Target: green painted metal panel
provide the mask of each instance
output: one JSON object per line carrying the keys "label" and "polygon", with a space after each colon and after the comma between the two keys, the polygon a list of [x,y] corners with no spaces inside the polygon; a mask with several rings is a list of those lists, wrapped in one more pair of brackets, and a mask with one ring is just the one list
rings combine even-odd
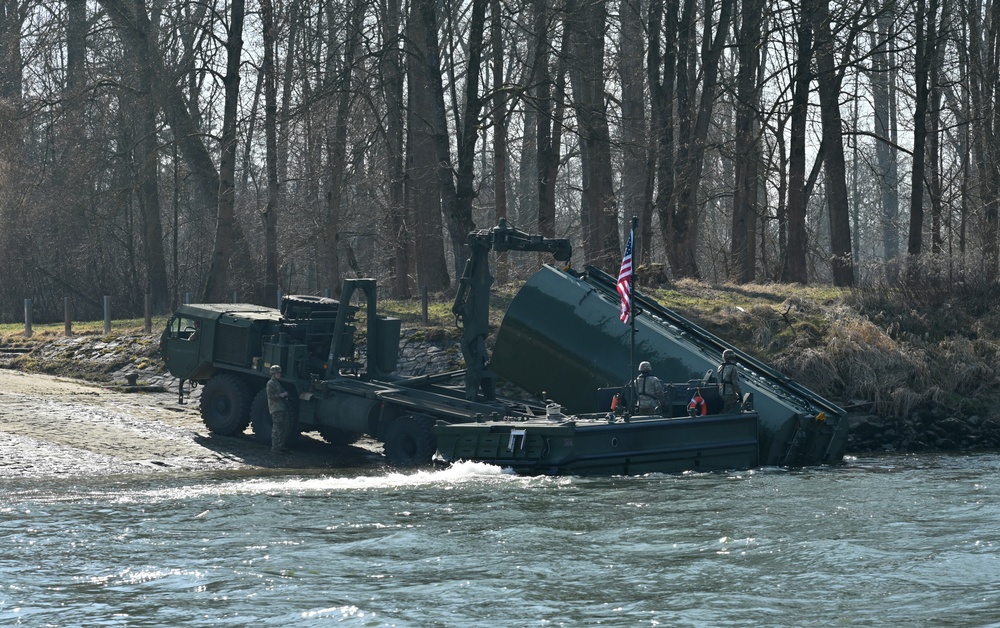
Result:
{"label": "green painted metal panel", "polygon": [[[572,413],[594,412],[597,408],[597,392],[600,388],[626,385],[634,371],[630,364],[630,327],[620,321],[617,293],[609,292],[606,278],[601,280],[545,265],[525,284],[510,304],[497,335],[491,366],[500,376],[532,393],[558,402]],[[760,415],[761,464],[781,464],[800,422],[811,423],[821,412],[830,417],[831,424],[846,423],[840,409],[746,355],[739,365],[744,392],[753,392],[755,409]],[[650,360],[655,375],[665,382],[684,382],[705,377],[706,371],[713,371],[721,361],[722,350],[731,346],[652,302],[636,320],[636,343],[635,362]],[[840,459],[844,451],[829,451],[832,462]]]}

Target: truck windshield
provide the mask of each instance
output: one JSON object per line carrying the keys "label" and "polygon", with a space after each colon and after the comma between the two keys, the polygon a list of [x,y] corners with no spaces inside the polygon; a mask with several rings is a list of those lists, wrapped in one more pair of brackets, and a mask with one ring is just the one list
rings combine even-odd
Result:
{"label": "truck windshield", "polygon": [[168,324],[168,337],[173,338],[192,340],[196,339],[200,330],[200,321],[183,317],[173,317]]}

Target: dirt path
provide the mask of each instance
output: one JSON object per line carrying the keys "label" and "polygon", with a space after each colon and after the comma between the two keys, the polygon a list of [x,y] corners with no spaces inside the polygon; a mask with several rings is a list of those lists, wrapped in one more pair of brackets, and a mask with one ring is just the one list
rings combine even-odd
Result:
{"label": "dirt path", "polygon": [[383,462],[376,443],[364,442],[359,446],[336,448],[306,434],[291,453],[279,456],[271,454],[268,448],[252,439],[249,434],[238,437],[221,437],[208,434],[198,412],[197,393],[184,405],[178,404],[176,392],[124,393],[74,380],[0,369],[0,478],[87,475],[235,469],[248,467],[269,468],[326,468],[350,466],[381,466]]}

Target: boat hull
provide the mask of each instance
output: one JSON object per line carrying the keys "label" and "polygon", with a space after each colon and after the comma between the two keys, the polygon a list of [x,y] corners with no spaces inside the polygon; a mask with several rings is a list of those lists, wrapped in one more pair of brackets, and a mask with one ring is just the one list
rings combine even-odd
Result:
{"label": "boat hull", "polygon": [[620,420],[610,423],[603,419],[573,417],[562,420],[499,421],[475,423],[438,423],[435,427],[439,458],[445,462],[475,461],[493,464],[525,474],[572,475],[631,475],[657,472],[674,473],[692,470],[699,471],[749,469],[759,466],[759,416],[755,413],[735,414],[688,418],[636,417],[627,422]]}
{"label": "boat hull", "polygon": [[[499,376],[538,398],[558,402],[569,415],[607,410],[599,402],[599,390],[622,388],[634,374],[630,327],[621,324],[619,302],[613,278],[593,269],[584,275],[546,266],[529,279],[510,303],[498,331],[490,365]],[[709,413],[716,414],[723,409],[715,371],[726,348],[736,353],[743,392],[752,394],[752,409],[759,414],[759,452],[761,465],[798,466],[839,463],[845,452],[848,423],[844,410],[637,291],[632,295],[642,314],[635,319],[635,359],[649,360],[661,381],[675,383],[665,387],[668,415],[683,413],[694,391],[700,391],[709,404]]]}

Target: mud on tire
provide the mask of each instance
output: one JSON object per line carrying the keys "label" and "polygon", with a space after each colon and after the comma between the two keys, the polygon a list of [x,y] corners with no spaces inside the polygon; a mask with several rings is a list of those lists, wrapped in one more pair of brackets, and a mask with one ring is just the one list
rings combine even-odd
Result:
{"label": "mud on tire", "polygon": [[250,421],[251,390],[248,384],[235,375],[223,373],[213,376],[205,385],[201,396],[200,407],[202,419],[209,431],[215,434],[231,436],[243,433]]}
{"label": "mud on tire", "polygon": [[436,450],[436,439],[432,431],[433,419],[412,415],[407,415],[392,421],[386,430],[384,441],[384,449],[386,458],[390,465],[397,467],[412,467],[424,465],[429,465]]}

